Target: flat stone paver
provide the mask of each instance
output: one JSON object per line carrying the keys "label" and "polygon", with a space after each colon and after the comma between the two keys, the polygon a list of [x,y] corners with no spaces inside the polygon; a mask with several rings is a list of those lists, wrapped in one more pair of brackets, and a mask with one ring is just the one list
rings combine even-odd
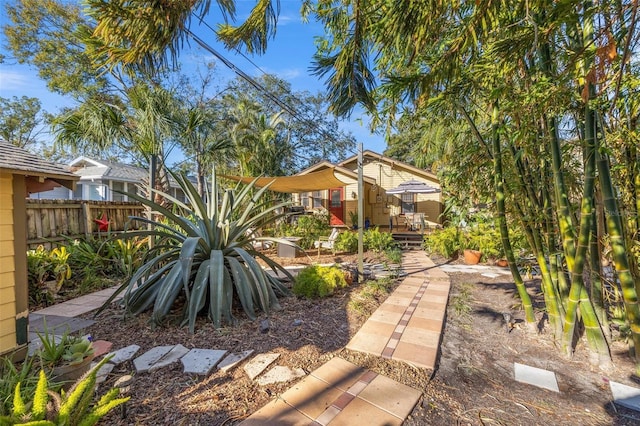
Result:
{"label": "flat stone paver", "polygon": [[61,335],[65,333],[73,333],[87,328],[96,322],[93,320],[88,320],[80,318],[76,318],[73,316],[47,314],[45,315],[39,314],[33,318],[30,314],[29,324],[30,332],[34,333],[44,333],[47,331],[52,334]]}
{"label": "flat stone paver", "polygon": [[189,349],[180,344],[177,344],[165,355],[151,365],[149,369],[150,372],[165,367],[178,361],[189,352]]}
{"label": "flat stone paver", "polygon": [[361,368],[343,359],[337,357],[330,360],[285,392],[278,398],[270,402],[241,423],[242,426],[300,424],[327,425],[401,425],[421,396],[421,392],[384,376]]}
{"label": "flat stone paver", "polygon": [[133,362],[137,372],[145,372],[149,370],[156,362],[166,355],[173,349],[175,345],[169,345],[165,346],[161,346],[155,347],[146,352],[137,358],[134,359]]}
{"label": "flat stone paver", "polygon": [[199,349],[195,348],[190,350],[187,354],[183,356],[180,360],[184,367],[184,373],[203,375],[208,375],[211,371],[227,352],[226,350]]}
{"label": "flat stone paver", "polygon": [[135,345],[130,345],[108,354],[105,356],[109,356],[113,355],[113,357],[108,361],[116,366],[132,359],[135,354],[137,353],[141,346],[133,344]]}
{"label": "flat stone paver", "polygon": [[437,355],[448,298],[450,283],[448,276],[439,270],[424,252],[410,252],[403,255],[403,268],[408,274],[396,289],[363,325],[347,345],[347,349],[368,353],[390,359],[403,361],[422,368],[434,369],[437,361]]}
{"label": "flat stone paver", "polygon": [[618,404],[626,407],[636,411],[640,411],[640,389],[635,387],[630,386],[612,381],[610,381],[610,387],[613,401]]}
{"label": "flat stone paver", "polygon": [[275,366],[255,380],[260,386],[264,386],[275,383],[281,383],[286,382],[302,377],[306,375],[305,371],[301,368],[292,369],[288,367],[284,366]]}
{"label": "flat stone paver", "polygon": [[533,385],[542,388],[554,391],[559,392],[556,376],[554,372],[518,363],[514,363],[514,372],[515,380],[519,382]]}
{"label": "flat stone paver", "polygon": [[268,353],[264,354],[260,354],[255,357],[243,367],[245,372],[251,380],[255,379],[259,375],[274,362],[279,358],[280,354],[276,353]]}
{"label": "flat stone paver", "polygon": [[218,367],[221,371],[226,372],[232,369],[240,363],[246,359],[254,353],[254,350],[247,350],[240,352],[236,353],[232,353],[226,356],[218,365]]}

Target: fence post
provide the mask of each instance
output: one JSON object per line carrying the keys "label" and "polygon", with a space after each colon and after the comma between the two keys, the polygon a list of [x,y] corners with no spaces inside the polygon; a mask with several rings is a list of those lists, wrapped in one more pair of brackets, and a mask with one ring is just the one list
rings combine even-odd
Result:
{"label": "fence post", "polygon": [[84,229],[85,237],[87,240],[92,232],[91,210],[89,206],[87,201],[81,201],[83,215],[84,221],[83,220],[84,225]]}

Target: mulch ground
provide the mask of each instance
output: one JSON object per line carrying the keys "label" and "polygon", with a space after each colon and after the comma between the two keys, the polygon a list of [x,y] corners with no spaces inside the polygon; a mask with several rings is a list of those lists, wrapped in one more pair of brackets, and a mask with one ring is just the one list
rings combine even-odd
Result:
{"label": "mulch ground", "polygon": [[[406,364],[346,350],[344,346],[382,301],[383,297],[362,299],[361,294],[363,284],[355,285],[326,299],[307,300],[290,297],[281,300],[282,309],[270,315],[271,328],[265,333],[260,332],[259,321],[251,322],[238,313],[239,324],[215,330],[206,319],[200,320],[194,334],[174,324],[155,328],[150,327],[147,315],[123,320],[121,309],[113,306],[100,315],[97,323],[88,330],[95,338],[110,340],[117,349],[134,343],[141,346],[141,353],[157,345],[181,344],[187,347],[226,349],[233,352],[253,349],[259,352],[276,352],[281,354],[277,364],[312,371],[336,355],[422,391],[423,396],[405,423],[409,425],[441,424],[488,425],[635,425],[640,423],[640,414],[610,404],[609,379],[627,383],[633,368],[622,345],[614,345],[614,367],[605,373],[589,363],[587,350],[580,344],[573,359],[562,358],[546,330],[536,333],[517,327],[508,332],[502,313],[509,312],[519,319],[513,284],[503,277],[493,279],[474,274],[451,274],[452,285],[438,368],[434,371],[418,369]],[[118,412],[110,414],[104,423],[116,425],[148,424],[185,425],[235,425],[289,387],[291,383],[261,386],[248,379],[240,367],[225,374],[217,371],[207,377],[184,376],[180,363],[173,366],[146,374],[136,375],[131,390],[126,419]],[[513,361],[556,371],[561,390],[559,394],[513,381]],[[118,376],[131,373],[133,367],[130,362],[116,368],[106,384],[113,383]],[[528,284],[530,294],[540,297],[536,281]],[[366,258],[374,263],[380,260],[376,254],[367,253]],[[281,261],[290,264],[306,262],[298,258]],[[339,256],[341,261],[355,261],[354,256]],[[329,263],[335,257],[328,255],[320,261]]]}

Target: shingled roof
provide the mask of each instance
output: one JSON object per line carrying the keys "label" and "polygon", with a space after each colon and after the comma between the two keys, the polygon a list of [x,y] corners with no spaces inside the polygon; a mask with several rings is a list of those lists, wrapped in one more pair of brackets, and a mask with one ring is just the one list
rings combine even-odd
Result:
{"label": "shingled roof", "polygon": [[78,176],[75,175],[65,167],[45,160],[40,157],[0,139],[0,171],[4,171],[27,176],[46,178],[50,178],[67,187],[72,187],[72,182],[78,180]]}

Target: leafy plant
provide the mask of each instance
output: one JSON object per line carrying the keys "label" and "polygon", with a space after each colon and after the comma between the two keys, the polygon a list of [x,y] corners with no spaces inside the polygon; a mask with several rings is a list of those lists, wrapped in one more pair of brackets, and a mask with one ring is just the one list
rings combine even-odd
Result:
{"label": "leafy plant", "polygon": [[37,375],[32,367],[33,363],[33,358],[31,357],[22,362],[19,367],[16,365],[10,357],[2,357],[0,364],[0,417],[9,415],[12,407],[13,391],[18,383],[21,383],[21,388],[23,395],[27,392],[34,392],[38,379]]}
{"label": "leafy plant", "polygon": [[42,365],[48,367],[53,367],[62,363],[72,365],[81,363],[87,356],[93,355],[93,347],[90,337],[74,336],[66,332],[60,337],[46,331],[45,334],[37,333],[42,343],[42,345],[36,353],[40,360]]}
{"label": "leafy plant", "polygon": [[35,303],[50,302],[53,298],[60,290],[66,281],[71,277],[72,271],[68,261],[70,254],[64,246],[58,247],[48,251],[41,245],[34,250],[27,250],[27,260],[28,276],[30,291],[30,295]]}
{"label": "leafy plant", "polygon": [[337,251],[343,252],[347,252],[352,253],[358,251],[358,237],[356,233],[350,232],[340,232],[334,244]]}
{"label": "leafy plant", "polygon": [[353,229],[357,229],[358,227],[358,213],[354,211],[350,211],[348,212],[351,224]]}
{"label": "leafy plant", "polygon": [[333,266],[328,267],[316,265],[312,265],[303,269],[296,277],[292,290],[294,294],[308,298],[325,297],[333,294],[337,288],[345,288],[347,284],[343,271],[337,267]]}
{"label": "leafy plant", "polygon": [[457,255],[461,248],[460,235],[458,228],[452,226],[440,230],[436,230],[424,237],[423,247],[427,253],[432,254],[434,253],[442,256],[446,258],[451,258]]}
{"label": "leafy plant", "polygon": [[378,253],[383,252],[394,247],[397,245],[391,233],[384,232],[380,232],[378,227],[375,227],[364,232],[363,239],[363,244],[366,249],[371,250]]}
{"label": "leafy plant", "polygon": [[112,388],[92,406],[96,385],[97,371],[107,362],[109,358],[105,358],[81,378],[66,392],[58,393],[52,389],[44,371],[40,371],[38,381],[34,393],[29,393],[26,400],[21,390],[22,382],[18,382],[13,393],[13,402],[11,412],[7,415],[0,417],[0,425],[23,425],[54,426],[58,425],[73,426],[78,425],[87,426],[94,425],[110,411],[129,400],[129,398],[118,398],[120,389]]}
{"label": "leafy plant", "polygon": [[387,258],[389,263],[396,264],[401,264],[402,260],[402,250],[398,247],[396,246],[385,250],[385,254]]}
{"label": "leafy plant", "polygon": [[148,243],[147,239],[135,238],[125,240],[119,239],[105,241],[104,245],[106,254],[108,258],[113,264],[118,273],[125,277],[131,277],[137,268],[142,264],[145,255],[147,251]]}
{"label": "leafy plant", "polygon": [[[187,197],[186,204],[167,194],[155,190],[161,197],[174,203],[178,213],[131,192],[129,196],[164,216],[164,223],[141,217],[131,218],[151,225],[151,229],[124,233],[122,238],[148,237],[155,243],[147,255],[147,260],[114,294],[101,309],[108,305],[116,295],[124,292],[123,300],[126,311],[133,316],[152,308],[151,320],[154,325],[163,322],[181,295],[186,306],[182,310],[182,320],[193,333],[198,314],[205,311],[216,327],[221,327],[223,322],[234,323],[232,312],[234,300],[238,300],[248,318],[255,319],[256,308],[266,312],[279,307],[277,295],[285,295],[289,292],[281,283],[260,266],[254,257],[259,257],[272,269],[291,276],[283,267],[253,248],[252,242],[259,240],[248,229],[259,229],[283,216],[274,213],[286,204],[271,206],[259,201],[269,186],[256,190],[253,183],[220,194],[214,172],[204,200],[185,175],[173,175]],[[292,244],[286,240],[269,237],[272,241],[283,244]]]}

